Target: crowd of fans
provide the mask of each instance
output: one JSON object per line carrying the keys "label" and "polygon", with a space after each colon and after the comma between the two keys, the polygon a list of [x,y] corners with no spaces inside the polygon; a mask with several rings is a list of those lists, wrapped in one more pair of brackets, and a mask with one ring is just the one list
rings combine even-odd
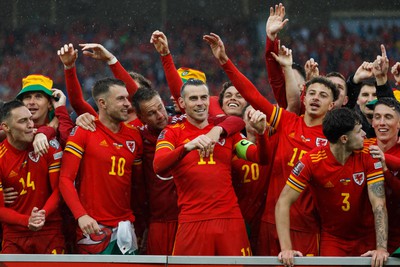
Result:
{"label": "crowd of fans", "polygon": [[[31,73],[41,73],[51,77],[60,89],[64,89],[63,69],[56,55],[57,49],[66,42],[71,42],[76,46],[80,43],[99,42],[116,55],[126,69],[136,71],[151,80],[162,96],[166,96],[168,91],[160,59],[149,41],[150,35],[156,29],[150,29],[148,25],[87,25],[81,21],[64,28],[58,28],[45,25],[40,26],[34,25],[10,31],[2,30],[0,41],[0,99],[12,99],[21,88],[21,78]],[[202,39],[202,35],[211,32],[218,33],[230,42],[229,51],[238,66],[257,86],[267,98],[273,101],[273,95],[268,83],[263,58],[265,38],[258,35],[254,22],[219,20],[211,23],[203,20],[196,20],[176,25],[166,25],[164,31],[168,34],[171,51],[177,66],[191,67],[203,70],[207,76],[207,82],[213,94],[217,94],[226,77],[215,63]],[[351,33],[342,25],[339,36],[334,36],[328,26],[321,26],[312,30],[290,26],[282,35],[282,43],[294,51],[294,61],[302,65],[311,57],[318,63],[321,74],[336,70],[346,76],[355,71],[365,59],[373,60],[380,43],[384,43],[390,60],[400,57],[400,31],[398,26],[370,28],[366,27],[355,33]],[[78,60],[77,68],[87,97],[94,81],[103,76],[107,69],[102,65],[81,56]]]}

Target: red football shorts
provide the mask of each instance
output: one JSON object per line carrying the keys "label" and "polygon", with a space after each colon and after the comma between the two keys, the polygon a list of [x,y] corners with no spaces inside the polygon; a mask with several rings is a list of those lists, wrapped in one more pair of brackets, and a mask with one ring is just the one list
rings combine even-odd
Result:
{"label": "red football shorts", "polygon": [[173,222],[154,222],[150,223],[148,231],[147,242],[147,255],[172,255],[175,238],[176,233],[178,225],[177,221]]}
{"label": "red football shorts", "polygon": [[199,221],[179,224],[175,240],[173,255],[213,256],[248,256],[252,255],[248,238],[245,226],[243,219],[213,219],[211,220]]}

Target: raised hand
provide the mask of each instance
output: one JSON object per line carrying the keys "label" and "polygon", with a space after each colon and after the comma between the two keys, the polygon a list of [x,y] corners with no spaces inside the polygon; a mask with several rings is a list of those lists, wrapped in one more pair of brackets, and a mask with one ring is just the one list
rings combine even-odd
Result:
{"label": "raised hand", "polygon": [[203,40],[207,42],[209,45],[215,58],[218,60],[221,65],[225,64],[229,59],[225,51],[225,47],[224,44],[221,39],[218,35],[214,33],[210,33],[210,35],[205,35],[203,36]]}
{"label": "raised hand", "polygon": [[93,43],[87,43],[85,44],[80,44],[78,45],[82,48],[83,54],[97,60],[105,61],[106,62],[111,60],[116,57],[103,46],[101,44]]}
{"label": "raised hand", "polygon": [[61,106],[65,106],[66,104],[66,97],[64,93],[60,90],[55,88],[52,88],[52,94],[53,98],[51,99],[52,103],[52,104],[54,108],[55,109]]}
{"label": "raised hand", "polygon": [[318,63],[313,60],[315,59],[311,58],[305,63],[304,69],[305,67],[306,77],[306,81],[308,81],[315,77],[319,76],[319,74]]}
{"label": "raised hand", "polygon": [[78,57],[78,50],[74,48],[72,43],[68,44],[66,44],[60,48],[57,52],[57,54],[62,62],[66,68],[72,68],[75,64],[76,61]]}
{"label": "raised hand", "polygon": [[385,84],[387,80],[387,73],[389,69],[389,61],[387,57],[386,49],[385,49],[384,45],[380,45],[381,51],[381,55],[378,55],[376,59],[373,63],[373,74],[377,80],[377,84],[380,85]]}
{"label": "raised hand", "polygon": [[279,41],[279,48],[278,55],[277,55],[273,52],[270,53],[281,66],[282,68],[289,67],[291,68],[293,63],[293,61],[292,50],[282,45],[281,47],[280,43]]}
{"label": "raised hand", "polygon": [[373,77],[373,63],[364,61],[359,67],[356,72],[354,76],[353,81],[355,84],[359,84],[362,81],[369,78]]}
{"label": "raised hand", "polygon": [[161,56],[165,56],[171,53],[170,52],[168,45],[168,41],[167,38],[164,33],[158,30],[157,30],[153,32],[151,37],[150,39],[150,43],[152,43],[157,51]]}
{"label": "raised hand", "polygon": [[285,15],[285,7],[281,4],[283,3],[279,3],[279,5],[275,5],[275,10],[274,7],[270,7],[270,14],[266,23],[266,31],[267,35],[270,40],[274,41],[278,34],[280,30],[282,30],[289,20],[288,19],[284,19]]}
{"label": "raised hand", "polygon": [[396,85],[400,85],[400,62],[396,62],[392,67],[391,69],[391,73],[392,73],[396,82]]}

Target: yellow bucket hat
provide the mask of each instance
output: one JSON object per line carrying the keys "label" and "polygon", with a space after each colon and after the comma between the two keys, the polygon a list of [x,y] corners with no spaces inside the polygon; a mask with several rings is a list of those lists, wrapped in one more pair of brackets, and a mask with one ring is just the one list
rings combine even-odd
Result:
{"label": "yellow bucket hat", "polygon": [[49,96],[52,96],[52,92],[53,82],[49,77],[42,75],[34,74],[24,77],[22,80],[22,89],[18,94],[16,98],[21,99],[23,94],[29,92],[35,92],[39,91],[44,93]]}

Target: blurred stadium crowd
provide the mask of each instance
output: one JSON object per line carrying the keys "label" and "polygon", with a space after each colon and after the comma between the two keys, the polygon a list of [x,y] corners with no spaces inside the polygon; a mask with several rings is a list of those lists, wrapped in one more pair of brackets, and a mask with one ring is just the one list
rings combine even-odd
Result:
{"label": "blurred stadium crowd", "polygon": [[[13,98],[21,88],[21,79],[29,74],[38,73],[51,77],[58,88],[64,90],[64,78],[63,67],[56,54],[57,48],[66,43],[72,43],[76,46],[80,43],[94,42],[103,44],[107,49],[114,53],[126,69],[138,72],[150,79],[157,90],[167,99],[169,94],[159,56],[149,41],[151,34],[155,29],[150,29],[147,24],[130,26],[122,25],[86,25],[81,22],[61,29],[45,25],[33,25],[11,31],[3,30],[0,40],[0,99],[5,100]],[[221,19],[213,22],[197,19],[173,25],[166,25],[163,30],[167,35],[171,51],[177,67],[188,67],[200,69],[206,73],[209,86],[213,94],[218,94],[222,83],[228,79],[214,61],[208,46],[201,40],[204,33],[215,32],[223,37],[228,51],[245,75],[251,79],[267,98],[273,101],[273,96],[268,84],[264,62],[265,38],[259,34],[262,24],[255,25],[253,21],[236,21],[232,19]],[[364,60],[373,61],[381,43],[386,46],[391,65],[400,59],[400,26],[382,27],[362,27],[353,33],[342,26],[338,35],[334,36],[326,24],[312,30],[293,26],[284,30],[281,43],[293,50],[295,62],[302,65],[312,56],[319,64],[320,73],[325,74],[331,71],[338,71],[346,76],[355,71]],[[111,74],[105,65],[89,59],[80,55],[77,66],[80,79],[87,97],[95,80]]]}

